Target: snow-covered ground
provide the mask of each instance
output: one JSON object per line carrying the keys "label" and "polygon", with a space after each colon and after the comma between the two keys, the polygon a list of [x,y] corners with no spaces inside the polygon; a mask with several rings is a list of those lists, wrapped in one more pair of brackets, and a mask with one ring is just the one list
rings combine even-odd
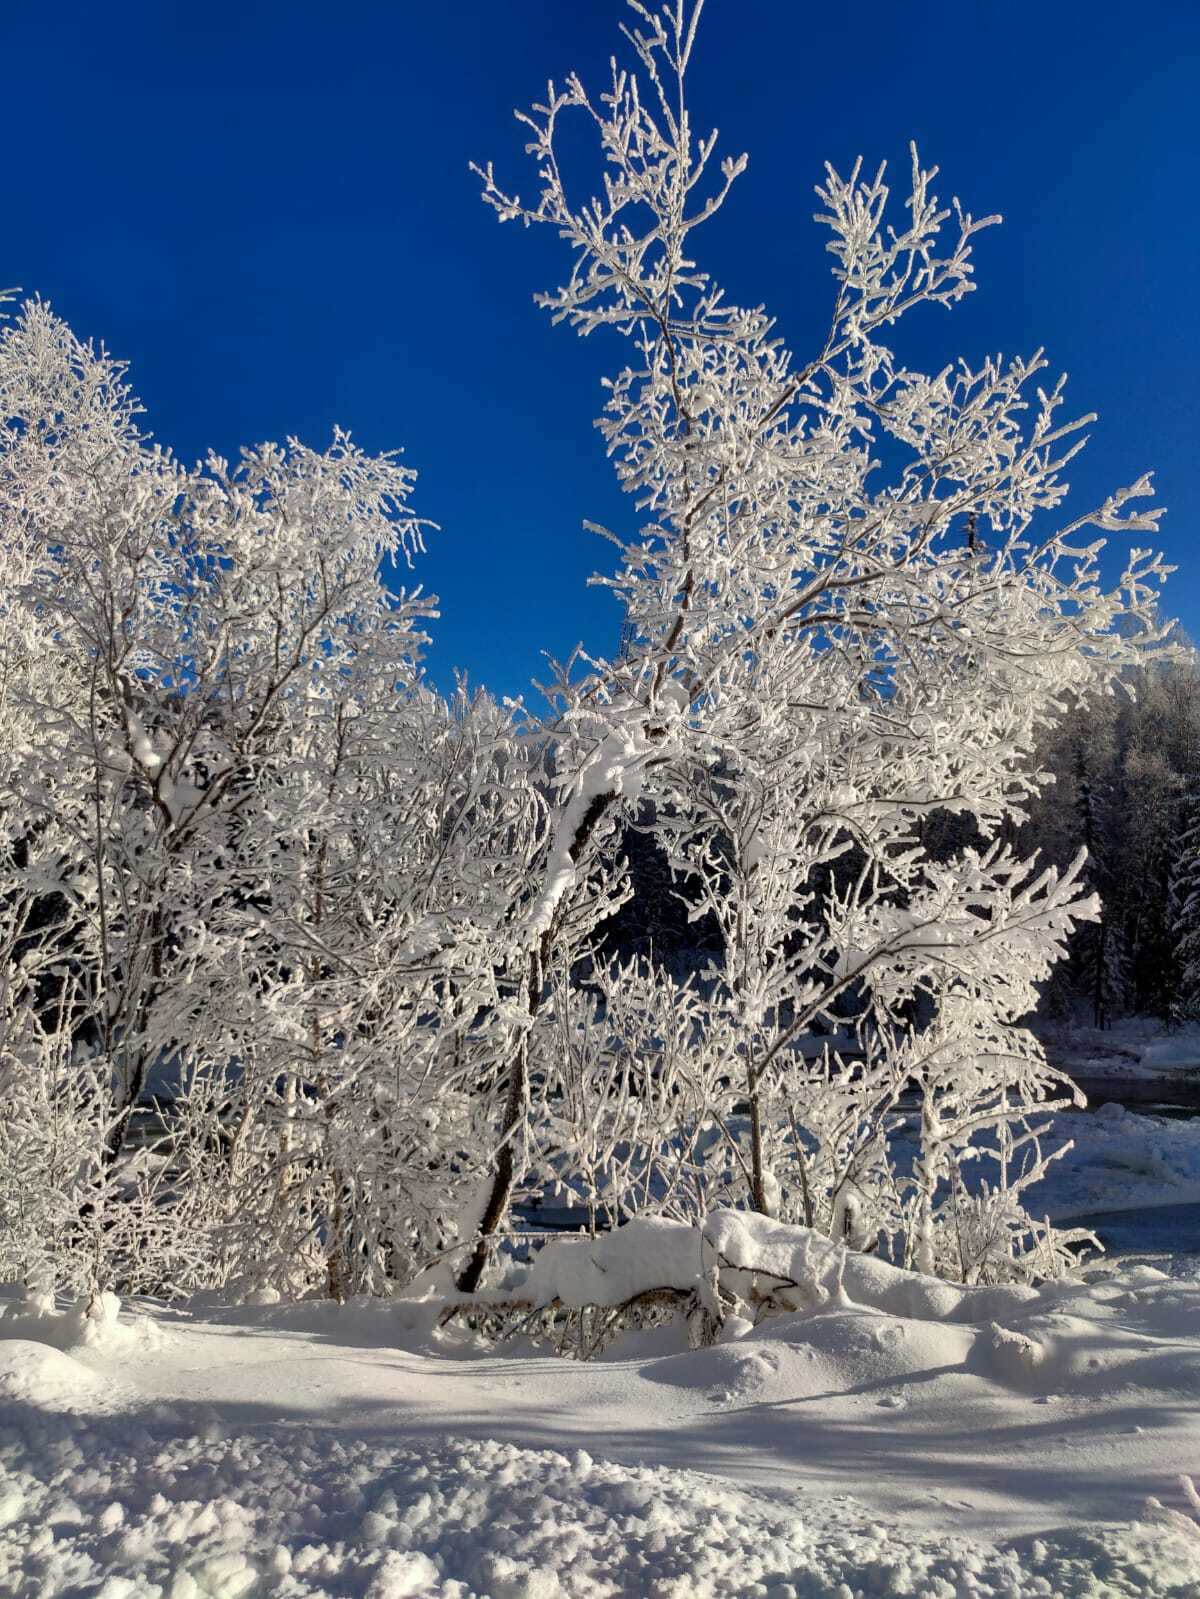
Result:
{"label": "snow-covered ground", "polygon": [[[422,1309],[401,1303],[127,1306],[115,1323],[72,1314],[24,1314],[11,1296],[0,1322],[0,1592],[21,1599],[241,1599],[241,1595],[550,1599],[629,1595],[910,1596],[1197,1596],[1200,1592],[1200,1509],[1182,1478],[1200,1478],[1200,1237],[1173,1236],[1171,1221],[1159,1239],[1175,1260],[1101,1262],[1080,1281],[1035,1289],[957,1290],[851,1255],[839,1293],[702,1350],[689,1350],[680,1325],[627,1336],[596,1362],[572,1362],[526,1342],[489,1347],[462,1326],[433,1331]],[[1064,1117],[1059,1131],[1077,1144],[1032,1197],[1052,1217],[1115,1219],[1144,1254],[1142,1216],[1175,1218],[1200,1199],[1200,1123],[1108,1106]],[[605,1244],[583,1279],[620,1269],[640,1270]]]}
{"label": "snow-covered ground", "polygon": [[[1028,1191],[1029,1208],[1057,1221],[1132,1209],[1200,1202],[1200,1118],[1182,1118],[1131,1110],[1113,1102],[1102,1102],[1092,1111],[1060,1115],[1054,1136],[1073,1142],[1074,1147],[1050,1168],[1048,1177]],[[1181,1241],[1180,1247],[1200,1250],[1200,1238]]]}
{"label": "snow-covered ground", "polygon": [[99,1599],[344,1595],[556,1599],[563,1595],[932,1596],[1190,1596],[1200,1593],[1200,1537],[1179,1474],[1200,1474],[1200,1285],[1141,1266],[1104,1270],[1085,1283],[966,1293],[854,1257],[842,1294],[705,1350],[688,1350],[678,1326],[636,1335],[594,1363],[571,1362],[525,1344],[486,1348],[465,1328],[429,1332],[412,1308],[395,1304],[133,1307],[114,1325],[11,1313],[0,1321],[0,1592],[18,1597],[94,1594]]}
{"label": "snow-covered ground", "polygon": [[1140,1083],[1162,1078],[1164,1088],[1189,1081],[1200,1091],[1200,1023],[1168,1029],[1156,1018],[1134,1016],[1121,1018],[1110,1027],[1099,1029],[1076,1022],[1039,1021],[1034,1029],[1045,1045],[1051,1062],[1073,1076],[1093,1081],[1106,1080],[1116,1083]]}

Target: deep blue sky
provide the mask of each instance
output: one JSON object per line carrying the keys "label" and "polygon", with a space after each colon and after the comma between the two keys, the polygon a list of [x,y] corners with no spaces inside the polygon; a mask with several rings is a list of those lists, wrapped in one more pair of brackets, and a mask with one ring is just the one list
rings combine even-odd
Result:
{"label": "deep blue sky", "polygon": [[[370,448],[401,446],[421,475],[414,506],[441,524],[419,576],[443,601],[432,665],[443,682],[457,664],[502,693],[520,693],[540,669],[542,651],[614,647],[619,621],[612,599],[584,582],[613,552],[579,523],[629,518],[590,423],[599,407],[598,377],[619,365],[619,350],[554,327],[531,305],[531,291],[558,281],[562,261],[551,237],[498,226],[480,204],[467,160],[488,158],[532,195],[511,110],[572,67],[599,84],[625,8],[615,0],[460,0],[460,4],[137,3],[4,6],[1,122],[6,153],[0,279],[46,295],[75,328],[129,361],[152,431],[185,458],[293,433],[319,445],[338,421]],[[799,354],[820,334],[830,301],[822,233],[810,221],[822,161],[888,158],[902,184],[909,138],[943,168],[938,191],[1007,220],[978,243],[979,292],[954,314],[927,311],[900,347],[912,362],[1047,346],[1054,365],[1069,372],[1075,409],[1102,413],[1075,483],[1097,495],[1153,466],[1169,513],[1164,545],[1181,569],[1168,592],[1170,609],[1200,634],[1200,568],[1191,551],[1200,520],[1197,302],[1200,10],[1196,0],[905,4],[868,0],[852,7],[769,0],[708,0],[694,75],[696,112],[751,164],[706,246],[733,297],[770,306]]]}

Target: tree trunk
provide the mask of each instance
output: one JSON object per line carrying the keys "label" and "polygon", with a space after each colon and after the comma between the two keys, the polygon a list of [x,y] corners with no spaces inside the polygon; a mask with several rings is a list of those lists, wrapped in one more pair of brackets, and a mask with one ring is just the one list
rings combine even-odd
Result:
{"label": "tree trunk", "polygon": [[[553,927],[543,932],[529,954],[527,976],[527,1013],[530,1021],[514,1052],[492,1185],[479,1227],[479,1237],[474,1250],[455,1282],[462,1293],[473,1293],[479,1287],[490,1251],[491,1239],[506,1218],[515,1178],[514,1141],[529,1089],[529,1033],[542,1004],[544,966],[551,945]],[[594,795],[578,824],[568,852],[573,865],[577,865],[600,820],[618,797],[614,790]]]}
{"label": "tree trunk", "polygon": [[751,1155],[751,1199],[754,1210],[763,1215],[771,1215],[766,1190],[764,1172],[762,1124],[758,1074],[751,1068],[748,1081],[750,1113]]}
{"label": "tree trunk", "polygon": [[515,1169],[513,1146],[528,1089],[528,1032],[518,1045],[513,1058],[502,1126],[502,1141],[497,1154],[492,1186],[484,1212],[479,1224],[479,1237],[472,1253],[456,1280],[460,1293],[473,1293],[478,1289],[489,1257],[491,1240],[506,1217],[514,1183]]}

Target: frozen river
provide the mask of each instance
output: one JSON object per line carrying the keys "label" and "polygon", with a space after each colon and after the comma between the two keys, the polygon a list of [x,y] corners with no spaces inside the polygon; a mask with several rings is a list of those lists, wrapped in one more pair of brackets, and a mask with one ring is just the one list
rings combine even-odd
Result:
{"label": "frozen river", "polygon": [[1200,1254],[1200,1202],[1187,1202],[1106,1212],[1074,1219],[1095,1231],[1110,1253],[1127,1254],[1133,1252],[1158,1251],[1176,1254]]}

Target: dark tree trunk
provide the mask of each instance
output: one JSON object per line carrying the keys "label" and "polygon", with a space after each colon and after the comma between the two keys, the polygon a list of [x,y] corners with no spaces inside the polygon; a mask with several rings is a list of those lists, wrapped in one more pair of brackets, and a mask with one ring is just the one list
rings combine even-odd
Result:
{"label": "dark tree trunk", "polygon": [[[479,1236],[473,1252],[455,1282],[461,1293],[473,1293],[478,1288],[489,1257],[493,1237],[506,1219],[515,1179],[514,1142],[529,1090],[529,1029],[525,1030],[513,1054],[492,1185],[479,1227]],[[527,1008],[531,1027],[542,1004],[544,967],[551,944],[551,930],[546,930],[529,953],[527,977]],[[594,796],[580,821],[568,851],[572,862],[577,865],[600,820],[618,797],[611,791]]]}

